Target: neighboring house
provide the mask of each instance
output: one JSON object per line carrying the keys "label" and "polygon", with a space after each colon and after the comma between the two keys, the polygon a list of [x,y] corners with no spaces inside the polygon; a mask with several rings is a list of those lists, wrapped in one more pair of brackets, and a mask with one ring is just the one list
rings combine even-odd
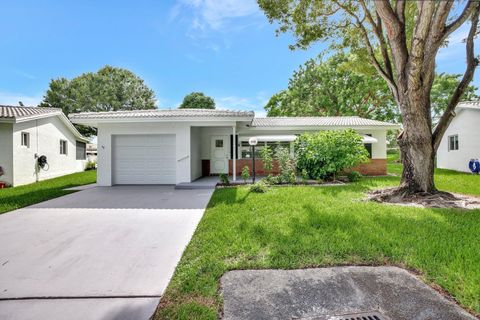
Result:
{"label": "neighboring house", "polygon": [[[84,170],[86,155],[86,144],[88,140],[80,134],[60,109],[50,108],[0,106],[0,165],[6,173],[0,179],[10,185],[16,186]],[[38,157],[44,155],[47,160],[47,165],[42,169],[37,166]]]}
{"label": "neighboring house", "polygon": [[456,115],[448,127],[444,135],[437,151],[437,167],[459,171],[470,172],[469,167],[469,161],[472,159],[480,159],[480,139],[479,135],[480,131],[479,127],[480,123],[480,101],[472,101],[470,102],[462,102],[458,104],[455,110]]}
{"label": "neighboring house", "polygon": [[[293,142],[298,134],[322,130],[352,128],[363,136],[364,142],[371,155],[371,161],[357,168],[365,174],[378,175],[386,175],[386,132],[390,129],[398,129],[399,125],[355,117],[255,118],[253,112],[242,111],[191,109],[175,109],[173,110],[154,110],[81,113],[69,115],[72,122],[98,128],[97,142],[98,148],[98,164],[97,183],[102,186],[122,184],[176,184],[192,181],[203,176],[225,173],[238,175],[245,164],[251,166],[251,157],[248,139],[253,136],[258,138],[257,150],[266,145],[274,148],[279,144],[293,149]],[[259,159],[256,165],[259,175],[264,170]],[[238,143],[233,143],[233,136]]]}

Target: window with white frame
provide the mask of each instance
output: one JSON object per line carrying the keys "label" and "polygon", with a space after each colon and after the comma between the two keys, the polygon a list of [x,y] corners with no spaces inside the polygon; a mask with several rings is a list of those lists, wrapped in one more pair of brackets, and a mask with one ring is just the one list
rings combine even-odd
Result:
{"label": "window with white frame", "polygon": [[452,136],[448,136],[448,151],[452,151],[460,149],[459,148],[459,146],[458,135],[450,135]]}
{"label": "window with white frame", "polygon": [[60,140],[60,154],[65,155],[67,155],[67,141],[65,140]]}
{"label": "window with white frame", "polygon": [[[266,147],[267,145],[272,151],[274,156],[276,151],[280,147],[282,147],[287,148],[290,152],[291,150],[291,142],[283,142],[279,141],[281,142],[258,142],[258,143],[255,147],[255,156],[258,160],[260,157],[260,150]],[[240,150],[239,154],[241,159],[248,159],[252,158],[252,147],[250,146],[248,141],[241,141],[240,146]]]}
{"label": "window with white frame", "polygon": [[21,146],[24,146],[28,148],[30,147],[30,134],[27,132],[21,132]]}

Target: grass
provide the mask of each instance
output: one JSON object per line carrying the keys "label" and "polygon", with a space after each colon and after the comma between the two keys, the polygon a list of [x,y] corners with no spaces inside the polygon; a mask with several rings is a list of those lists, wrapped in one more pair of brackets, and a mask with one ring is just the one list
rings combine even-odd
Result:
{"label": "grass", "polygon": [[[426,209],[385,205],[361,201],[367,190],[398,185],[399,177],[370,178],[345,186],[323,187],[295,187],[273,188],[264,194],[250,193],[246,187],[220,189],[215,191],[206,212],[180,262],[162,300],[156,319],[216,319],[222,303],[218,290],[220,277],[228,270],[273,268],[288,269],[323,266],[360,264],[377,265],[392,264],[419,271],[427,283],[438,285],[452,295],[464,306],[475,312],[480,312],[480,236],[480,210],[466,211],[442,209]],[[441,189],[480,195],[480,177],[439,169],[436,180]],[[389,164],[389,169],[398,169],[398,165]]]}
{"label": "grass", "polygon": [[0,189],[0,214],[37,203],[68,194],[76,191],[68,191],[63,189],[97,182],[96,181],[96,171],[92,170],[68,175],[43,181],[36,183],[10,188]]}

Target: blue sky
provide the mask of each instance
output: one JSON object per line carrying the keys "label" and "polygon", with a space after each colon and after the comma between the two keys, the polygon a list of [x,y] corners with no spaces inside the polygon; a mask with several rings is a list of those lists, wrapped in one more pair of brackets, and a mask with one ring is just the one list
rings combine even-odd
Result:
{"label": "blue sky", "polygon": [[[91,1],[3,0],[0,4],[0,71],[0,104],[17,104],[20,99],[26,104],[35,104],[41,101],[50,79],[61,77],[72,78],[84,72],[95,71],[107,64],[129,69],[144,79],[156,93],[159,108],[176,107],[185,95],[193,91],[202,91],[216,99],[217,107],[254,110],[261,113],[264,105],[271,95],[286,87],[292,72],[307,59],[315,56],[325,48],[326,44],[319,44],[307,51],[290,51],[287,46],[294,41],[289,35],[275,36],[275,26],[270,25],[254,0],[183,0]],[[462,41],[468,30],[466,26],[451,36],[449,48],[442,49],[437,59],[438,71],[462,73],[465,65],[465,50]],[[480,86],[480,78],[476,75],[474,85]]]}

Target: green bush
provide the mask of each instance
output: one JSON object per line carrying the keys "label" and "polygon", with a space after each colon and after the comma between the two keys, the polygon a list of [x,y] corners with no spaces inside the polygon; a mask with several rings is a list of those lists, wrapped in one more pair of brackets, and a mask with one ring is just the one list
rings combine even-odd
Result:
{"label": "green bush", "polygon": [[295,149],[297,160],[297,168],[302,171],[305,169],[308,173],[309,177],[318,180],[335,179],[339,172],[357,165],[368,160],[368,153],[362,142],[361,136],[351,129],[345,130],[336,130],[322,131],[315,133],[306,133],[299,136],[295,142]]}
{"label": "green bush", "polygon": [[90,170],[96,170],[97,166],[97,163],[94,161],[88,161],[85,167],[86,172],[87,171]]}
{"label": "green bush", "polygon": [[265,178],[264,179],[265,183],[269,185],[274,185],[279,183],[279,181],[278,176],[274,176],[271,174],[270,174]]}
{"label": "green bush", "polygon": [[260,181],[255,183],[250,186],[250,191],[256,193],[266,193],[268,190],[268,185],[262,180]]}
{"label": "green bush", "polygon": [[223,173],[219,175],[219,177],[222,184],[226,185],[230,185],[230,182],[227,174]]}
{"label": "green bush", "polygon": [[267,146],[267,147],[262,148],[260,151],[260,156],[262,160],[265,173],[269,174],[271,171],[273,167],[273,154],[271,148]]}
{"label": "green bush", "polygon": [[242,168],[241,175],[242,180],[243,178],[244,183],[246,183],[250,176],[250,170],[248,166],[246,165]]}
{"label": "green bush", "polygon": [[351,171],[347,173],[347,178],[349,182],[356,182],[362,179],[362,174],[360,172],[356,171]]}
{"label": "green bush", "polygon": [[296,170],[295,159],[290,155],[290,151],[284,147],[278,147],[275,156],[278,163],[280,173],[278,177],[280,183],[292,183],[292,184],[296,182]]}

